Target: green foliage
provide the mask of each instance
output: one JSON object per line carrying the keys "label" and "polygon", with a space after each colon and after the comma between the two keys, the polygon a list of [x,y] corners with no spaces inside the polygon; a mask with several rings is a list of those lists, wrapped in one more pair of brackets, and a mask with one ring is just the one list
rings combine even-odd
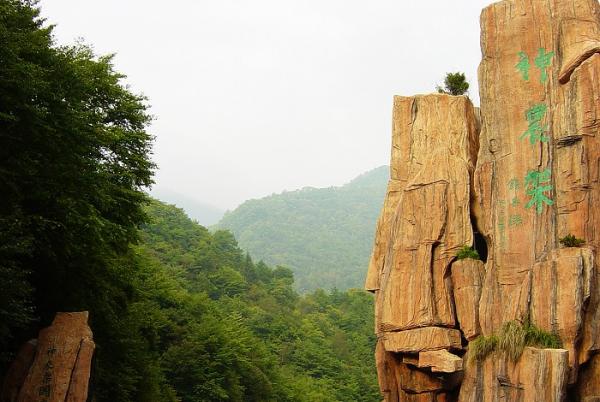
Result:
{"label": "green foliage", "polygon": [[468,350],[468,358],[473,361],[483,361],[489,355],[497,350],[499,340],[497,335],[491,335],[487,336],[479,336],[471,342],[469,343]]}
{"label": "green foliage", "polygon": [[127,395],[127,387],[138,389],[152,368],[152,357],[122,353],[128,348],[143,348],[144,339],[132,339],[129,346],[118,337],[130,338],[137,330],[135,321],[129,321],[129,304],[134,296],[130,278],[136,267],[132,257],[131,245],[138,240],[138,225],[146,219],[141,205],[147,197],[142,190],[152,182],[151,137],[145,130],[150,121],[145,99],[130,92],[121,82],[123,76],[113,70],[111,56],[97,57],[84,45],[61,47],[53,46],[52,29],[44,26],[34,1],[0,0],[0,181],[2,188],[0,203],[0,347],[3,353],[0,369],[0,376],[6,363],[22,341],[50,322],[56,311],[89,310],[98,346],[97,370],[122,379],[123,395]]}
{"label": "green foliage", "polygon": [[528,346],[533,346],[545,348],[557,349],[562,347],[562,343],[559,336],[555,333],[550,333],[543,330],[535,326],[530,323],[524,323],[525,339],[525,344]]}
{"label": "green foliage", "polygon": [[529,346],[541,348],[551,348],[555,349],[561,347],[561,341],[557,334],[549,333],[538,328],[529,322],[521,323],[517,321],[505,322],[497,334],[493,334],[488,336],[480,336],[469,343],[468,354],[469,361],[483,361],[490,354],[494,352],[503,352],[515,362],[519,359],[525,347]]}
{"label": "green foliage", "polygon": [[384,166],[360,176],[344,186],[319,189],[306,188],[245,202],[235,210],[226,214],[216,228],[232,230],[239,242],[241,247],[257,258],[271,265],[283,265],[292,269],[296,279],[296,289],[302,292],[323,288],[328,289],[344,289],[362,287],[373,243],[374,230],[384,197],[389,176],[389,167]]}
{"label": "green foliage", "polygon": [[501,329],[498,338],[498,348],[503,351],[515,362],[521,355],[526,344],[526,332],[528,327],[521,325],[521,323],[515,321],[511,321],[504,324]]}
{"label": "green foliage", "polygon": [[456,256],[458,260],[466,259],[468,258],[472,259],[479,260],[481,259],[477,251],[473,247],[465,245],[457,252]]}
{"label": "green foliage", "polygon": [[585,240],[583,239],[578,238],[571,234],[569,234],[564,237],[558,240],[565,247],[581,247],[584,243],[585,245]]}
{"label": "green foliage", "polygon": [[239,248],[233,235],[226,231],[211,232],[188,219],[179,209],[149,200],[143,190],[152,182],[151,139],[145,129],[150,120],[144,98],[131,93],[121,82],[122,75],[114,71],[110,57],[96,57],[89,48],[82,45],[58,48],[52,43],[51,28],[44,28],[34,1],[0,0],[0,182],[3,188],[0,209],[0,378],[17,348],[50,322],[57,311],[88,311],[96,345],[90,400],[101,402],[298,401],[370,401],[379,398],[372,351],[374,343],[371,295],[358,291],[321,291],[301,297],[293,290],[293,273],[285,267],[271,268],[262,262],[256,263]]}
{"label": "green foliage", "polygon": [[444,86],[443,88],[439,86],[436,88],[439,93],[444,93],[457,96],[458,95],[463,95],[467,93],[469,88],[469,84],[466,80],[465,73],[455,72],[457,73],[447,73],[444,82]]}
{"label": "green foliage", "polygon": [[146,266],[156,271],[138,286],[153,300],[153,305],[145,302],[144,311],[161,318],[157,327],[151,330],[167,383],[183,401],[227,400],[238,401],[370,401],[378,397],[372,350],[376,341],[372,331],[372,296],[362,291],[318,291],[300,298],[293,288],[293,275],[289,269],[282,267],[270,268],[261,262],[256,263],[240,250],[230,233],[221,230],[212,234],[186,217],[181,209],[158,202],[152,202],[146,209],[152,221],[143,228],[143,242],[138,248]]}

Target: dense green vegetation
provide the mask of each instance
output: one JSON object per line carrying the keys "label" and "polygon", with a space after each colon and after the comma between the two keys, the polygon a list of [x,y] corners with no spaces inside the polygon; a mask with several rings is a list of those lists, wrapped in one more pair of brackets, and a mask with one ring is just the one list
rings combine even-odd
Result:
{"label": "dense green vegetation", "polygon": [[35,333],[32,321],[48,322],[56,311],[84,309],[92,311],[100,340],[116,336],[121,324],[118,315],[126,304],[130,294],[131,246],[138,238],[137,226],[145,220],[142,204],[146,197],[142,190],[151,183],[153,165],[149,159],[152,137],[144,130],[150,120],[144,98],[131,93],[121,83],[122,76],[113,70],[110,57],[97,57],[85,46],[53,47],[51,28],[44,28],[37,11],[28,1],[0,0],[0,180],[2,191],[0,202],[0,349],[4,354],[15,346],[11,344]]}
{"label": "dense green vegetation", "polygon": [[218,231],[212,234],[186,217],[182,210],[155,201],[148,209],[153,222],[144,228],[144,244],[137,249],[149,273],[140,286],[149,298],[142,301],[139,310],[145,312],[145,319],[151,326],[153,342],[159,346],[165,381],[186,401],[225,400],[264,401],[370,401],[378,398],[373,356],[374,343],[371,295],[361,291],[333,292],[320,291],[301,297],[292,289],[293,277],[290,270],[282,267],[270,268],[262,262],[254,263],[249,255],[242,253],[230,232]]}
{"label": "dense green vegetation", "polygon": [[122,76],[113,70],[110,57],[96,57],[87,46],[54,47],[51,28],[45,28],[33,1],[0,0],[0,180],[3,196],[0,200],[0,380],[19,346],[51,322],[55,312],[88,310],[96,346],[90,399],[97,402],[296,401],[370,401],[378,399],[372,352],[374,344],[371,295],[360,291],[319,291],[300,297],[294,290],[291,270],[255,262],[239,248],[231,232],[218,231],[213,234],[186,217],[182,210],[149,199],[144,192],[152,181],[151,136],[145,131],[150,119],[144,98],[131,93],[122,83]]}
{"label": "dense green vegetation", "polygon": [[373,242],[374,230],[383,201],[389,176],[389,167],[383,166],[360,176],[344,186],[319,189],[306,188],[245,202],[234,211],[227,213],[216,227],[231,230],[238,240],[241,247],[269,264],[286,266],[292,269],[296,278],[296,288],[301,292],[313,290],[317,288],[338,289],[358,288],[363,286]]}

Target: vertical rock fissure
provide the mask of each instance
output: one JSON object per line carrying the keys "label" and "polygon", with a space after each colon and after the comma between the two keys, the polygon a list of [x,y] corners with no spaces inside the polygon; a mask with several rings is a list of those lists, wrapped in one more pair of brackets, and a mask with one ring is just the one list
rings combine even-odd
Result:
{"label": "vertical rock fissure", "polygon": [[[432,299],[436,296],[436,276],[434,271],[435,265],[436,252],[439,246],[439,242],[435,242],[430,245],[430,257],[429,266],[430,270],[429,275],[430,283],[430,287],[429,291]],[[441,320],[439,319],[436,307],[437,303],[433,302],[429,304],[430,306],[430,316],[433,322],[438,322]]]}
{"label": "vertical rock fissure", "polygon": [[[67,400],[72,393],[73,391],[72,387],[74,380],[75,370],[73,370],[70,374],[67,387],[67,392],[64,396],[63,402],[68,402]],[[82,347],[84,341],[83,337],[79,343],[79,348],[78,346],[77,351],[75,354],[74,365],[73,363],[74,368],[75,368],[78,362]]]}
{"label": "vertical rock fissure", "polygon": [[471,213],[471,224],[473,231],[474,243],[474,247],[484,264],[487,263],[488,257],[488,241],[484,235],[480,231],[477,221],[476,217]]}

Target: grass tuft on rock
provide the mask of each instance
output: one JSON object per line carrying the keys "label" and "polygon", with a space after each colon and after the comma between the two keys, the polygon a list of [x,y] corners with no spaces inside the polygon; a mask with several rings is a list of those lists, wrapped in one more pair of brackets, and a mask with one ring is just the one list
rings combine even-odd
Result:
{"label": "grass tuft on rock", "polygon": [[522,323],[518,321],[511,321],[505,323],[497,334],[493,334],[488,336],[480,336],[469,343],[468,357],[469,361],[483,361],[491,354],[495,352],[504,352],[512,361],[517,361],[523,353],[524,348],[528,346],[540,348],[545,348],[556,349],[561,347],[561,341],[557,334],[547,332],[539,328],[528,322]]}
{"label": "grass tuft on rock", "polygon": [[486,357],[492,353],[497,350],[498,346],[499,338],[495,335],[491,335],[489,336],[480,336],[475,339],[469,343],[468,355],[469,361],[483,361]]}
{"label": "grass tuft on rock", "polygon": [[525,342],[526,346],[534,346],[542,348],[557,349],[562,347],[562,343],[558,334],[554,333],[550,333],[539,328],[531,324],[527,324],[525,331]]}
{"label": "grass tuft on rock", "polygon": [[473,247],[465,245],[457,252],[456,256],[458,260],[466,259],[468,258],[472,259],[479,260],[481,259],[477,251]]}
{"label": "grass tuft on rock", "polygon": [[499,340],[498,344],[499,350],[503,351],[514,361],[518,360],[522,353],[526,343],[526,327],[521,325],[518,321],[511,321],[504,324],[501,329],[499,336]]}

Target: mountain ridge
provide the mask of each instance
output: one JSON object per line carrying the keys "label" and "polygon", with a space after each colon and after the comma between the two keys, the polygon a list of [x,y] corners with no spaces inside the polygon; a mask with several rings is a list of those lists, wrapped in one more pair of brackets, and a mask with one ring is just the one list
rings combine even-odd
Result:
{"label": "mountain ridge", "polygon": [[218,224],[211,229],[227,229],[233,232],[241,247],[257,258],[271,265],[282,265],[292,269],[297,280],[297,289],[302,292],[313,290],[317,288],[344,289],[362,286],[371,249],[378,212],[382,205],[389,176],[389,166],[384,165],[359,175],[345,185],[322,188],[307,187],[246,201],[234,210],[226,213]]}

